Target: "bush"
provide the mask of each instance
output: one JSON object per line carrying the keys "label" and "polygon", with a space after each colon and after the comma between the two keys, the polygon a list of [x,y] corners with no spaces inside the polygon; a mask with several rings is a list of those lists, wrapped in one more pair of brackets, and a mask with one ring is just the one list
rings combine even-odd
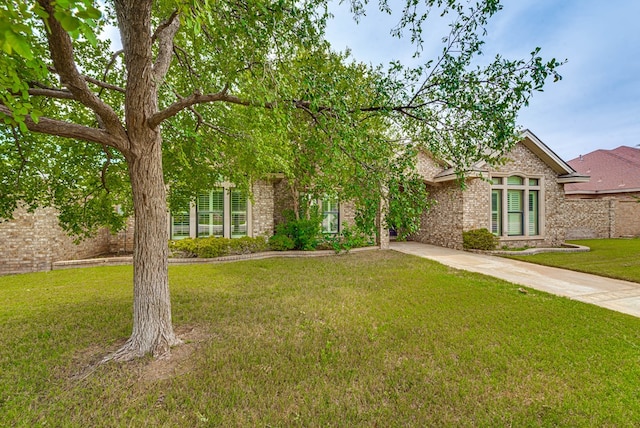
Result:
{"label": "bush", "polygon": [[182,240],[169,241],[170,257],[174,257],[187,258],[197,257],[196,244],[196,240],[191,238],[180,239]]}
{"label": "bush", "polygon": [[317,215],[313,215],[308,219],[296,219],[289,215],[286,222],[281,224],[277,225],[275,235],[286,236],[292,240],[294,244],[294,249],[299,250],[315,250],[322,237],[321,232],[321,218]]}
{"label": "bush", "polygon": [[328,246],[337,253],[343,251],[348,251],[353,248],[365,247],[372,245],[371,238],[357,227],[344,226],[341,232],[336,235],[325,235],[324,240],[324,244]]}
{"label": "bush", "polygon": [[486,250],[494,250],[498,243],[499,239],[486,228],[476,229],[463,232],[463,248],[469,250],[467,249]]}
{"label": "bush", "polygon": [[229,252],[232,254],[249,254],[258,252],[267,251],[269,248],[266,238],[262,236],[253,238],[245,236],[240,238],[231,239],[229,243]]}
{"label": "bush", "polygon": [[230,239],[221,237],[208,237],[204,238],[200,238],[196,239],[196,253],[198,258],[214,258],[228,255],[230,252]]}
{"label": "bush", "polygon": [[211,258],[220,257],[232,254],[247,254],[265,251],[269,248],[265,237],[255,237],[257,238],[245,237],[231,239],[220,237],[190,238],[169,242],[169,247],[172,257],[179,257],[188,258],[192,257],[207,258]]}
{"label": "bush", "polygon": [[291,250],[295,248],[295,244],[292,239],[285,235],[273,235],[269,240],[269,246],[272,250],[277,251],[284,251]]}

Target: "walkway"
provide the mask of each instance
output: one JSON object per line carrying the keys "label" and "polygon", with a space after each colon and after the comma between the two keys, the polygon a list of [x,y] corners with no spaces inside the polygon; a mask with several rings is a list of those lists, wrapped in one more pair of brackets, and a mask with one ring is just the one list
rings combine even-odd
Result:
{"label": "walkway", "polygon": [[534,289],[592,304],[635,316],[640,318],[640,284],[562,269],[537,265],[520,261],[493,256],[456,250],[414,242],[391,242],[391,249],[397,251],[433,260],[453,268],[475,272],[491,276]]}

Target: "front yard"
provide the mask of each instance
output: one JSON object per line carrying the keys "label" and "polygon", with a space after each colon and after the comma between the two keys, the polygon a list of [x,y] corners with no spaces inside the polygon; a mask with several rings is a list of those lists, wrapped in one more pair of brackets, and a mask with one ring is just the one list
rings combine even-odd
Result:
{"label": "front yard", "polygon": [[387,250],[312,259],[270,259],[211,265],[172,266],[170,272],[175,326],[188,339],[167,362],[146,359],[131,363],[102,365],[92,371],[87,368],[128,336],[131,326],[131,266],[71,270],[0,277],[0,414],[6,426],[444,426],[636,426],[640,420],[640,319],[532,290],[519,294],[518,286],[484,276],[453,270],[430,261]]}
{"label": "front yard", "polygon": [[631,239],[595,239],[575,241],[568,241],[571,243],[590,247],[591,252],[573,253],[545,253],[528,256],[507,256],[515,259],[544,265],[564,268],[572,270],[631,281],[640,283],[640,237]]}

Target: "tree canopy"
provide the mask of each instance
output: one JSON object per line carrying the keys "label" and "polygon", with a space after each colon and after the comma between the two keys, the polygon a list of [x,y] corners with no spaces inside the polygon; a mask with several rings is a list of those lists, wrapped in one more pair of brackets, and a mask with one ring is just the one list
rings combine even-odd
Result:
{"label": "tree canopy", "polygon": [[[412,158],[421,147],[450,162],[461,175],[476,161],[496,162],[517,139],[516,114],[551,75],[557,79],[558,60],[544,61],[536,48],[529,58],[512,60],[498,56],[482,67],[477,65],[485,24],[501,7],[498,1],[408,0],[402,5],[403,15],[393,34],[415,45],[418,57],[425,42],[422,30],[430,14],[443,14],[452,20],[439,54],[412,68],[398,62],[375,66],[358,63],[346,53],[335,52],[323,36],[331,5],[325,0],[115,0],[99,2],[88,0],[7,1],[0,5],[0,69],[0,208],[0,216],[8,219],[21,201],[29,206],[52,205],[60,210],[62,225],[75,234],[89,233],[103,224],[117,230],[129,214],[136,213],[134,332],[121,357],[163,352],[178,341],[171,331],[166,274],[166,188],[171,203],[177,206],[223,177],[248,190],[251,182],[279,171],[307,193],[331,193],[356,202],[366,214],[391,186],[418,202],[425,200],[412,169]],[[149,332],[144,321],[147,307],[162,306],[163,326]],[[367,2],[351,0],[354,17],[361,17]],[[107,37],[113,28],[118,29],[122,46],[119,50]],[[396,5],[380,0],[377,7],[386,12]]]}

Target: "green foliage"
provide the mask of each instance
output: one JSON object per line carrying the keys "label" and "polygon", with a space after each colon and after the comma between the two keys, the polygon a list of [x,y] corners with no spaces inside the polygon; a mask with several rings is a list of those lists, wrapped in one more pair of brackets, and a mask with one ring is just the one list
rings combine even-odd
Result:
{"label": "green foliage", "polygon": [[271,250],[278,251],[286,251],[291,250],[295,248],[295,244],[293,240],[288,236],[281,234],[277,234],[270,237],[268,243]]}
{"label": "green foliage", "polygon": [[390,182],[389,187],[389,208],[386,220],[387,228],[394,229],[397,233],[398,239],[403,240],[420,229],[422,216],[430,207],[432,202],[427,191],[423,180],[414,174],[412,175],[407,174],[407,176],[394,177]]}
{"label": "green foliage", "polygon": [[322,237],[321,228],[321,218],[316,209],[309,213],[309,218],[304,218],[296,219],[292,212],[286,213],[286,221],[276,226],[275,235],[280,235],[288,237],[294,243],[294,249],[307,251],[316,249]]}
{"label": "green foliage", "polygon": [[[172,206],[181,205],[222,177],[249,192],[251,182],[279,171],[292,183],[293,194],[330,195],[356,202],[359,228],[373,233],[376,203],[389,191],[392,195],[389,222],[403,235],[413,232],[426,203],[411,183],[415,147],[421,147],[450,162],[461,175],[476,161],[496,162],[517,138],[516,113],[550,76],[557,80],[558,60],[542,61],[536,48],[528,60],[507,60],[499,57],[484,67],[476,67],[474,61],[481,51],[484,26],[501,7],[496,0],[473,5],[463,1],[427,2],[419,9],[409,0],[400,6],[380,0],[380,8],[391,13],[396,6],[403,11],[395,35],[407,34],[420,56],[423,27],[432,8],[452,20],[439,55],[412,68],[397,62],[377,67],[356,62],[346,53],[333,52],[322,36],[329,13],[327,1],[252,1],[213,6],[192,1],[153,2],[150,31],[131,40],[154,33],[152,61],[156,60],[161,36],[156,32],[177,12],[182,20],[175,36],[171,69],[159,82],[156,102],[159,111],[195,95],[228,94],[228,98],[188,105],[162,122],[164,173]],[[71,233],[88,234],[100,224],[118,228],[122,219],[98,212],[110,204],[121,205],[124,216],[132,213],[125,156],[106,137],[135,125],[126,123],[125,106],[132,111],[140,100],[127,99],[125,78],[135,71],[126,69],[134,52],[127,48],[117,54],[105,36],[107,23],[123,29],[129,21],[117,22],[116,11],[124,2],[94,2],[90,0],[57,0],[46,10],[45,3],[6,2],[0,5],[0,104],[0,169],[10,172],[0,185],[1,217],[9,217],[20,200],[31,206],[51,205],[67,213],[61,218]],[[88,86],[86,96],[70,95],[52,65],[51,45],[47,39],[53,18],[60,23],[72,43],[75,63],[67,65],[81,71]],[[73,140],[35,138],[27,129],[28,119],[58,121],[44,132],[71,136]],[[79,129],[100,131],[106,139],[85,144],[86,133],[75,132]],[[350,2],[356,15],[365,12],[364,1]],[[113,122],[105,129],[105,109],[113,113]]]}
{"label": "green foliage", "polygon": [[463,248],[466,249],[486,250],[490,251],[495,249],[499,241],[497,237],[484,227],[480,229],[476,229],[463,232]]}
{"label": "green foliage", "polygon": [[269,250],[269,246],[267,240],[264,236],[253,237],[243,236],[245,237],[235,238],[230,240],[229,246],[229,250],[231,254],[247,254],[260,252]]}
{"label": "green foliage", "polygon": [[243,237],[232,239],[220,237],[192,238],[186,238],[181,240],[169,241],[169,247],[173,257],[189,258],[193,257],[204,258],[213,258],[231,255],[236,255],[247,254],[265,251],[269,249],[266,238],[261,236],[256,238],[248,237]]}
{"label": "green foliage", "polygon": [[325,234],[323,244],[327,245],[337,253],[343,252],[349,252],[350,249],[355,248],[359,248],[373,245],[372,237],[361,230],[356,226],[352,226],[344,225],[340,233],[333,235],[329,234]]}

